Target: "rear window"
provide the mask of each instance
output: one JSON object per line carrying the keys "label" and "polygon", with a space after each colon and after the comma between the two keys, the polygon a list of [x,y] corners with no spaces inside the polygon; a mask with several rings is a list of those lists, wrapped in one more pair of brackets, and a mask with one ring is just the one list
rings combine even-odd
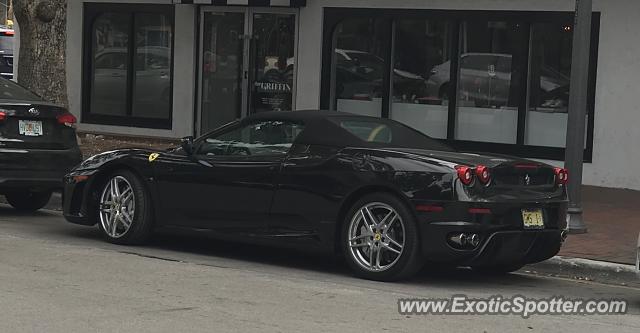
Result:
{"label": "rear window", "polygon": [[0,78],[0,100],[4,99],[7,100],[15,100],[36,101],[41,102],[42,100],[40,97],[14,82],[8,79]]}
{"label": "rear window", "polygon": [[445,151],[452,151],[453,149],[442,143],[412,128],[398,122],[392,120],[386,119],[347,117],[334,117],[330,120],[335,123],[348,132],[363,141],[370,144],[383,147],[412,148]]}
{"label": "rear window", "polygon": [[340,126],[364,141],[368,142],[387,143],[391,143],[393,138],[391,129],[387,125],[371,121],[365,121],[347,120],[340,122]]}

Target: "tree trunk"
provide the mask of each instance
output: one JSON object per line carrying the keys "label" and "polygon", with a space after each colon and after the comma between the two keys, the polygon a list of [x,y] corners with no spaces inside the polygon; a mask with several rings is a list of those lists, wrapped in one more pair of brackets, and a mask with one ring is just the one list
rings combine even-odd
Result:
{"label": "tree trunk", "polygon": [[66,76],[66,63],[65,59],[66,43],[67,0],[13,0],[14,15],[19,27],[20,39],[20,45],[18,67],[18,82],[40,95],[46,100],[63,106],[68,107]]}

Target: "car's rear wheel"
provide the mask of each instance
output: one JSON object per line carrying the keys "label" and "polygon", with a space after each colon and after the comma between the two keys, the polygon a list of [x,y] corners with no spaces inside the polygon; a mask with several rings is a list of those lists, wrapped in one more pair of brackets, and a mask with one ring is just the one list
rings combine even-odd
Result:
{"label": "car's rear wheel", "polygon": [[131,245],[142,243],[147,240],[151,232],[152,219],[153,217],[150,199],[144,185],[138,176],[127,170],[124,170],[115,172],[109,176],[104,184],[100,193],[98,211],[100,228],[106,240],[113,243]]}
{"label": "car's rear wheel", "polygon": [[344,228],[342,235],[343,252],[349,265],[356,275],[368,279],[382,281],[394,281],[410,277],[420,269],[423,264],[419,249],[419,240],[415,218],[403,202],[393,195],[385,193],[375,193],[363,197],[354,204],[345,217]]}
{"label": "car's rear wheel", "polygon": [[7,201],[11,206],[20,211],[31,212],[36,211],[46,206],[50,200],[52,193],[51,191],[38,192],[30,191],[19,191],[5,194]]}

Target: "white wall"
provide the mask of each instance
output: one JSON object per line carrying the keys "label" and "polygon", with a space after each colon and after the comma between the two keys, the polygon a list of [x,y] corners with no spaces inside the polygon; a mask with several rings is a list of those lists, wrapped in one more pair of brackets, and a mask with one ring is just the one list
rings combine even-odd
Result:
{"label": "white wall", "polygon": [[[594,0],[594,10],[601,12],[601,22],[596,93],[593,164],[585,164],[583,180],[584,184],[640,190],[640,45],[638,37],[640,30],[640,22],[637,18],[640,11],[640,0]],[[304,109],[319,108],[320,92],[321,52],[323,7],[362,7],[481,10],[527,10],[570,11],[574,10],[575,0],[402,0],[311,0],[301,11],[300,42],[297,96],[297,108]],[[552,161],[556,165],[562,165],[562,162]]]}
{"label": "white wall", "polygon": [[113,0],[107,1],[103,0],[81,1],[68,1],[67,36],[67,77],[70,111],[80,119],[79,130],[83,131],[100,132],[116,134],[177,138],[193,134],[195,95],[195,61],[196,51],[194,46],[196,30],[195,25],[195,5],[175,5],[174,65],[173,72],[173,125],[171,130],[167,130],[88,124],[82,123],[81,115],[82,99],[82,55],[83,12],[84,2],[135,3],[172,4],[172,0]]}

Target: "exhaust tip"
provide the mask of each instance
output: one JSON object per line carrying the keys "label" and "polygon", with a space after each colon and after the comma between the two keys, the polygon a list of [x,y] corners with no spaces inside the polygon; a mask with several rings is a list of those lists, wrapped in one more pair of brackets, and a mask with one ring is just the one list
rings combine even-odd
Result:
{"label": "exhaust tip", "polygon": [[448,238],[449,243],[455,248],[460,249],[473,249],[477,247],[480,243],[480,235],[473,233],[453,233]]}

